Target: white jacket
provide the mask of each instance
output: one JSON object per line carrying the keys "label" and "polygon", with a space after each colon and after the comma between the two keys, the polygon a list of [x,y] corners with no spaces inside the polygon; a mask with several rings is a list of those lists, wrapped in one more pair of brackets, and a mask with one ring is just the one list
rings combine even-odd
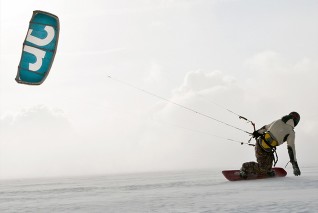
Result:
{"label": "white jacket", "polygon": [[278,146],[282,144],[286,141],[287,141],[287,145],[292,148],[294,157],[293,161],[297,161],[296,158],[295,141],[294,122],[292,119],[290,119],[285,123],[280,119],[278,120],[277,120],[268,125],[266,125],[261,129],[257,131],[261,134],[263,134],[265,132],[269,131],[274,138],[278,143]]}

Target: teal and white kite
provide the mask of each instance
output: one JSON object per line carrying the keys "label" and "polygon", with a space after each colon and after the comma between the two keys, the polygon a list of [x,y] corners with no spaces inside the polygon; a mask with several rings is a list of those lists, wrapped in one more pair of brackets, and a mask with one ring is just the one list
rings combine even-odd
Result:
{"label": "teal and white kite", "polygon": [[22,54],[17,73],[16,80],[19,83],[33,85],[39,85],[44,82],[51,68],[56,52],[58,42],[59,34],[59,21],[58,17],[50,13],[45,12],[36,10],[33,13],[29,26],[28,32],[23,44],[23,49]]}

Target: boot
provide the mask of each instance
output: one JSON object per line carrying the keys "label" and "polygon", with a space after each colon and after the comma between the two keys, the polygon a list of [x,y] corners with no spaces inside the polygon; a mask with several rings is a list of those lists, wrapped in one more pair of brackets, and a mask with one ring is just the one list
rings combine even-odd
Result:
{"label": "boot", "polygon": [[275,175],[275,171],[271,170],[267,172],[267,175],[270,177],[274,177]]}
{"label": "boot", "polygon": [[247,179],[247,174],[244,170],[240,170],[240,177],[243,179]]}

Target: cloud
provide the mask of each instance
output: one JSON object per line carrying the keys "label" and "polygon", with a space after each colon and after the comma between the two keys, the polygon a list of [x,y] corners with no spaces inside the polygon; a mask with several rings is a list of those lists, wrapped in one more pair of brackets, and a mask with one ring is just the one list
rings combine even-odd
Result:
{"label": "cloud", "polygon": [[[280,108],[297,108],[299,109],[309,107],[303,103],[310,103],[316,107],[317,103],[315,100],[303,95],[310,94],[314,91],[318,91],[318,85],[315,81],[316,72],[318,65],[315,61],[316,60],[305,57],[301,59],[295,60],[288,59],[277,53],[268,51],[259,53],[247,60],[246,62],[252,84],[249,84],[251,91],[254,90],[253,94],[257,94],[259,100],[264,99],[276,104],[280,105]],[[268,107],[273,108],[268,105]]]}
{"label": "cloud", "polygon": [[187,73],[181,86],[174,91],[179,94],[183,93],[183,94],[191,92],[196,93],[203,93],[208,90],[219,90],[226,89],[231,86],[231,84],[235,83],[235,80],[233,76],[228,76],[224,75],[221,71],[205,72],[200,71],[202,70],[195,70],[197,71],[192,71]]}
{"label": "cloud", "polygon": [[39,105],[26,109],[24,109],[19,112],[15,114],[11,114],[3,115],[0,121],[1,127],[7,130],[4,134],[11,134],[14,132],[19,132],[19,136],[23,138],[24,137],[31,136],[33,135],[29,133],[34,133],[34,135],[38,135],[43,136],[48,132],[62,132],[60,131],[66,132],[71,130],[71,125],[67,118],[62,110],[58,109],[51,109],[43,105]]}
{"label": "cloud", "polygon": [[[226,75],[220,71],[204,72],[200,70],[187,72],[181,85],[175,89],[169,102],[159,105],[153,115],[153,119],[149,126],[145,135],[143,143],[145,147],[151,143],[152,149],[148,149],[156,159],[153,158],[154,164],[169,169],[186,169],[216,167],[220,166],[219,161],[223,159],[227,165],[233,164],[234,157],[241,155],[236,153],[239,149],[241,153],[246,153],[246,150],[241,150],[241,146],[237,143],[230,142],[226,139],[244,140],[248,141],[248,136],[244,133],[240,132],[214,120],[195,113],[198,112],[235,125],[239,124],[243,124],[243,128],[252,128],[238,119],[238,116],[228,113],[226,109],[217,103],[221,103],[227,106],[233,106],[232,104],[237,104],[240,98],[244,97],[243,91],[237,84],[236,79],[232,76]],[[239,163],[235,162],[236,166],[239,167]],[[237,108],[241,110],[242,106]],[[244,155],[249,157],[249,154]]]}
{"label": "cloud", "polygon": [[66,153],[75,147],[71,144],[72,128],[70,123],[62,110],[56,109],[51,109],[42,105],[38,105],[24,110],[16,114],[6,115],[0,118],[1,130],[1,151],[0,162],[1,178],[6,178],[18,176],[25,177],[35,175],[46,176],[58,173],[57,164],[67,164],[67,161],[63,162],[62,161],[67,159]]}
{"label": "cloud", "polygon": [[241,107],[236,104],[245,99],[244,89],[238,84],[237,79],[233,76],[227,75],[223,72],[218,70],[209,72],[204,72],[200,70],[196,70],[188,72],[185,76],[183,83],[179,87],[175,89],[173,93],[172,100],[179,101],[186,103],[196,108],[205,112],[209,112],[217,115],[216,111],[220,110],[224,112],[226,107],[234,106],[238,111]]}

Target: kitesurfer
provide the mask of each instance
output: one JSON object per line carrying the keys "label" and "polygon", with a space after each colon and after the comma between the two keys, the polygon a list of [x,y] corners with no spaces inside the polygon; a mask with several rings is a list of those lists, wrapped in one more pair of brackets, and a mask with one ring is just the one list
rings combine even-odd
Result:
{"label": "kitesurfer", "polygon": [[294,127],[298,124],[300,119],[300,115],[296,112],[292,112],[287,115],[283,116],[282,118],[275,121],[268,125],[264,126],[258,130],[254,131],[252,135],[256,140],[255,151],[255,155],[258,162],[247,162],[242,164],[240,171],[240,176],[245,179],[250,174],[265,175],[274,176],[275,174],[271,169],[275,158],[274,154],[277,146],[287,142],[288,153],[289,155],[290,161],[293,167],[293,172],[295,176],[301,175],[301,173],[297,161],[296,157],[295,142],[295,136]]}

